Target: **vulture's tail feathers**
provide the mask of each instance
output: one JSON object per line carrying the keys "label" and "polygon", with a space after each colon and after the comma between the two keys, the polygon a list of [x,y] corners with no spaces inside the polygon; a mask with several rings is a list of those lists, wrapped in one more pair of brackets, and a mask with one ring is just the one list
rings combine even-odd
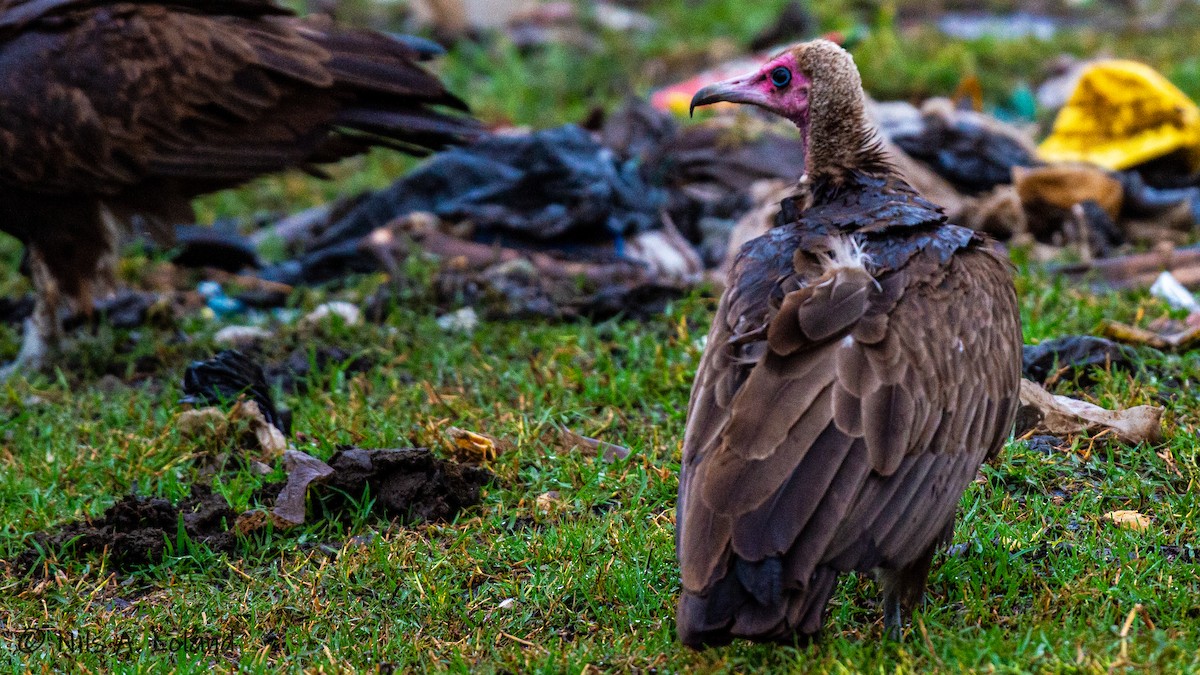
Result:
{"label": "vulture's tail feathers", "polygon": [[736,638],[778,642],[783,644],[806,643],[818,634],[822,626],[824,609],[834,589],[838,574],[835,570],[822,567],[817,569],[806,588],[798,590],[782,590],[778,560],[749,563],[736,559],[729,574],[716,583],[707,595],[701,596],[685,591],[681,594],[677,616],[677,632],[682,643],[693,648],[724,645]]}

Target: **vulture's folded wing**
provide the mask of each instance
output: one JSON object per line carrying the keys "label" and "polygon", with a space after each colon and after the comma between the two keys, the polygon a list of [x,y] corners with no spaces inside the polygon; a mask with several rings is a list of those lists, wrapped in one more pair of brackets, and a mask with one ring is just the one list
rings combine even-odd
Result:
{"label": "vulture's folded wing", "polygon": [[471,120],[443,109],[464,106],[416,63],[421,55],[401,42],[379,33],[339,29],[326,20],[264,15],[273,4],[245,1],[211,3],[235,12],[201,11],[202,3],[22,3],[8,12],[40,6],[42,15],[5,40],[0,55],[0,79],[7,86],[0,102],[0,182],[40,192],[112,194],[150,178],[190,181],[186,190],[198,194],[291,166],[335,160],[385,141],[415,154],[469,137],[478,129]]}
{"label": "vulture's folded wing", "polygon": [[[101,6],[108,4],[112,0],[0,0],[0,34],[22,28],[37,20]],[[291,10],[281,6],[273,0],[124,0],[128,4],[151,4],[164,5],[214,15],[257,16],[294,14]]]}
{"label": "vulture's folded wing", "polygon": [[[1003,443],[1013,419],[1021,338],[1006,263],[982,248],[959,251],[943,266],[935,246],[903,259],[903,267],[870,277],[861,267],[835,266],[790,275],[782,263],[748,278],[735,266],[694,386],[684,450],[677,535],[685,591],[703,596],[728,574],[735,559],[749,563],[778,560],[779,565],[737,565],[738,581],[767,608],[786,610],[770,594],[806,587],[819,564],[842,570],[869,568],[918,554],[905,549],[914,541],[931,541],[953,516],[962,487],[971,480],[980,461]],[[741,258],[788,259],[786,235],[773,233],[750,243]],[[783,617],[763,617],[764,627]],[[740,267],[763,270],[761,262]]]}

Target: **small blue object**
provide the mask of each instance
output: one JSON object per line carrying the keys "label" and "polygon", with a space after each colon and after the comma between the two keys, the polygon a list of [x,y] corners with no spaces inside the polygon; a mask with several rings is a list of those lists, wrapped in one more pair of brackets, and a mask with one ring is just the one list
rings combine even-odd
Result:
{"label": "small blue object", "polygon": [[227,296],[219,284],[210,280],[201,282],[197,286],[197,291],[207,300],[206,305],[218,316],[225,316],[240,313],[245,310],[245,305],[240,300]]}
{"label": "small blue object", "polygon": [[244,304],[239,300],[223,295],[214,297],[210,297],[207,302],[207,306],[218,316],[225,316],[242,312],[245,308]]}
{"label": "small blue object", "polygon": [[216,282],[209,280],[200,282],[197,287],[197,291],[206,298],[211,298],[225,295],[220,285]]}

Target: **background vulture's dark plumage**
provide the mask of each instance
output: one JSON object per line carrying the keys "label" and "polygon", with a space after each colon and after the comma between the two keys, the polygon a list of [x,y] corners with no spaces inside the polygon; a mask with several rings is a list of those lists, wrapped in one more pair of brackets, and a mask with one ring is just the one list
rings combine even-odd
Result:
{"label": "background vulture's dark plumage", "polygon": [[983,460],[999,451],[1011,429],[1017,403],[1022,339],[1009,263],[978,233],[948,224],[939,209],[916,194],[885,162],[863,113],[861,84],[850,56],[830,42],[818,41],[786,51],[756,74],[701,90],[695,104],[725,100],[759,105],[794,119],[807,139],[807,177],[800,196],[785,202],[776,228],[745,245],[732,268],[694,384],[689,408],[678,503],[677,546],[683,585],[677,617],[679,636],[690,646],[724,643],[735,637],[788,642],[816,634],[839,573],[875,570],[882,584],[887,632],[898,635],[902,611],[921,599],[934,549],[951,536],[957,505]]}
{"label": "background vulture's dark plumage", "polygon": [[40,365],[60,337],[58,312],[65,299],[84,309],[111,285],[118,230],[138,220],[162,236],[178,223],[192,221],[191,198],[289,167],[334,161],[381,143],[419,154],[471,136],[476,128],[469,118],[444,109],[465,107],[418,64],[422,51],[411,43],[379,33],[341,28],[322,18],[298,18],[268,0],[203,0],[105,2],[96,0],[12,0],[0,3],[0,227],[24,241],[39,302],[16,365]]}

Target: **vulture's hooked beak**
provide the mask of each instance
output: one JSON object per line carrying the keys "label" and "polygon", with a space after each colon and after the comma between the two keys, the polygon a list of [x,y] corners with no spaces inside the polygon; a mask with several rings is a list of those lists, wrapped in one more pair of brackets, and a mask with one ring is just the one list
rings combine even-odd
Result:
{"label": "vulture's hooked beak", "polygon": [[697,91],[690,103],[689,116],[692,116],[696,107],[722,102],[748,104],[762,106],[768,103],[767,96],[757,85],[761,79],[761,74],[757,72],[746,76],[735,78],[707,86]]}

